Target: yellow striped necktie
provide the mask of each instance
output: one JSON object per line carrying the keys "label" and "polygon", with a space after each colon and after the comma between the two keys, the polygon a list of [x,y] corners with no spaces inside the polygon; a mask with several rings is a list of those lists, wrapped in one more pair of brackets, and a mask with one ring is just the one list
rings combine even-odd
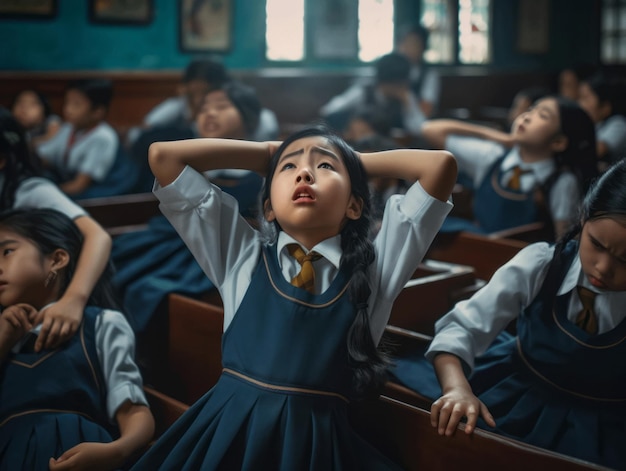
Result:
{"label": "yellow striped necktie", "polygon": [[295,286],[306,290],[314,294],[315,286],[315,272],[312,262],[321,258],[321,255],[315,252],[309,252],[307,255],[302,248],[297,244],[288,244],[287,246],[289,254],[296,259],[301,266],[300,272],[291,279],[291,284]]}
{"label": "yellow striped necktie", "polygon": [[594,292],[582,286],[578,286],[577,289],[579,297],[583,306],[576,319],[576,325],[590,334],[595,334],[597,331],[597,318],[594,309],[594,304],[597,293]]}

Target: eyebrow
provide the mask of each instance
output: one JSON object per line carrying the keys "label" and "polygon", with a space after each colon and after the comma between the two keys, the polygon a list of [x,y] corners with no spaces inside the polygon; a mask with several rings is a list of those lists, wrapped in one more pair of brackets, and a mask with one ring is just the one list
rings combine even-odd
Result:
{"label": "eyebrow", "polygon": [[[340,161],[336,154],[330,150],[322,147],[317,146],[313,146],[311,150],[329,157],[338,162]],[[278,164],[279,164],[284,160],[304,153],[304,148],[285,154],[279,159]]]}
{"label": "eyebrow", "polygon": [[4,247],[11,244],[19,242],[17,240],[7,239],[9,240],[1,241],[0,244],[0,248]]}
{"label": "eyebrow", "polygon": [[614,258],[622,262],[626,262],[626,254],[617,254],[611,251],[603,244],[596,238],[593,235],[589,234],[588,235],[592,241],[606,251]]}

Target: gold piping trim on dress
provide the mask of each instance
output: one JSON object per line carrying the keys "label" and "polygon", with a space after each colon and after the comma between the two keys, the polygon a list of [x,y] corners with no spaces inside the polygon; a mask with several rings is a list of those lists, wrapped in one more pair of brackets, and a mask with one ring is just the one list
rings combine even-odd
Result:
{"label": "gold piping trim on dress", "polygon": [[499,167],[492,172],[491,180],[492,186],[495,192],[502,197],[510,200],[523,201],[527,200],[529,198],[529,194],[523,193],[522,194],[508,191],[501,187],[497,179]]}
{"label": "gold piping trim on dress", "polygon": [[621,402],[626,401],[626,398],[620,398],[616,399],[608,398],[600,398],[587,395],[573,391],[558,385],[547,378],[537,371],[528,361],[524,355],[522,350],[520,340],[518,336],[517,341],[517,349],[521,359],[524,362],[531,372],[544,381],[557,389],[576,396],[582,398],[596,401],[609,402]]}
{"label": "gold piping trim on dress", "polygon": [[579,344],[589,348],[599,350],[611,348],[616,346],[623,342],[626,338],[626,336],[622,338],[611,344],[605,345],[592,345],[584,342],[580,340],[573,335],[565,329],[559,321],[556,314],[555,310],[553,308],[552,315],[553,319],[560,330],[571,338]]}
{"label": "gold piping trim on dress", "polygon": [[23,362],[18,360],[12,359],[10,362],[17,365],[28,368],[34,368],[46,360],[51,356],[57,353],[58,349],[55,349],[42,357],[35,362],[31,364]]}
{"label": "gold piping trim on dress", "polygon": [[234,370],[227,368],[223,368],[223,372],[234,376],[261,387],[272,390],[278,391],[302,393],[316,395],[335,397],[349,403],[349,400],[344,396],[338,393],[327,391],[304,388],[284,386],[281,386],[270,383],[263,382],[252,378]]}
{"label": "gold piping trim on dress", "polygon": [[8,417],[0,423],[0,427],[4,426],[8,422],[13,419],[21,416],[38,413],[62,413],[75,414],[80,415],[94,422],[96,422],[90,416],[82,412],[78,411],[70,410],[48,409],[33,409],[35,410],[24,411],[19,413],[13,414]]}
{"label": "gold piping trim on dress", "polygon": [[334,303],[343,295],[349,285],[347,283],[340,292],[334,298],[323,304],[314,304],[308,303],[294,297],[288,295],[283,292],[278,288],[274,282],[268,263],[266,256],[265,251],[263,251],[263,258],[270,282],[273,288],[283,297],[289,300],[308,307],[315,308],[323,308],[328,306]]}

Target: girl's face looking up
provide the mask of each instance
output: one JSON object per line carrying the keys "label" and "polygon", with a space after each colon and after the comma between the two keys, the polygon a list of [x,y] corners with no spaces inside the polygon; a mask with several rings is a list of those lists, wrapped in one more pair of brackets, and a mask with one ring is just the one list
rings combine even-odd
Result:
{"label": "girl's face looking up", "polygon": [[217,90],[207,94],[199,114],[196,121],[199,133],[202,137],[209,138],[223,138],[240,139],[245,137],[245,128],[239,111],[235,105],[231,102],[226,93],[222,90]]}
{"label": "girl's face looking up", "polygon": [[516,143],[529,149],[542,150],[549,150],[553,152],[563,151],[567,144],[566,140],[560,133],[560,117],[559,108],[556,100],[552,98],[548,98],[540,100],[532,107],[517,117],[513,124],[512,132]]}
{"label": "girl's face looking up", "polygon": [[0,227],[0,305],[5,307],[19,303],[28,303],[39,309],[52,300],[50,296],[50,290],[44,287],[45,281],[54,264],[52,258],[43,256],[36,245],[29,240],[5,228]]}
{"label": "girl's face looking up", "polygon": [[612,291],[626,291],[626,217],[613,218],[609,216],[588,220],[584,225],[581,233],[579,251],[583,271],[592,285],[600,289]]}
{"label": "girl's face looking up", "polygon": [[359,219],[363,203],[352,195],[351,184],[348,172],[338,151],[323,137],[316,136],[301,139],[293,142],[285,149],[278,162],[271,185],[269,207],[266,207],[266,218],[270,221],[277,220],[284,231],[310,248],[322,240],[339,234],[346,219]]}

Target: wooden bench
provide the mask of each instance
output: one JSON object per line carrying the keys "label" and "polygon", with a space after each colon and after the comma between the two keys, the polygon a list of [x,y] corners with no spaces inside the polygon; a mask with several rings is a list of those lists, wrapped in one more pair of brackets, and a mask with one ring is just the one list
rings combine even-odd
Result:
{"label": "wooden bench", "polygon": [[161,214],[159,208],[159,200],[151,193],[140,193],[134,194],[78,200],[77,203],[82,207],[108,232],[113,236],[138,230],[144,229],[151,218],[156,215]]}
{"label": "wooden bench", "polygon": [[434,333],[434,324],[439,317],[451,309],[458,300],[467,298],[484,284],[478,281],[474,269],[468,266],[428,259],[422,263],[395,300],[390,316],[389,324],[401,328],[430,335]]}
{"label": "wooden bench", "polygon": [[519,240],[504,238],[498,238],[466,232],[445,234],[438,234],[426,255],[427,259],[449,262],[473,267],[478,278],[488,281],[496,270],[506,263],[523,248],[527,246],[527,242]]}
{"label": "wooden bench", "polygon": [[430,423],[430,415],[427,411],[383,395],[376,400],[352,404],[350,410],[350,419],[356,431],[370,442],[376,445],[379,450],[408,471],[418,470],[441,471],[473,469],[486,471],[505,469],[509,471],[546,470],[559,471],[608,470],[603,467],[498,435],[478,428],[469,436],[463,432],[464,425],[460,424],[455,434],[450,437],[440,436]]}

